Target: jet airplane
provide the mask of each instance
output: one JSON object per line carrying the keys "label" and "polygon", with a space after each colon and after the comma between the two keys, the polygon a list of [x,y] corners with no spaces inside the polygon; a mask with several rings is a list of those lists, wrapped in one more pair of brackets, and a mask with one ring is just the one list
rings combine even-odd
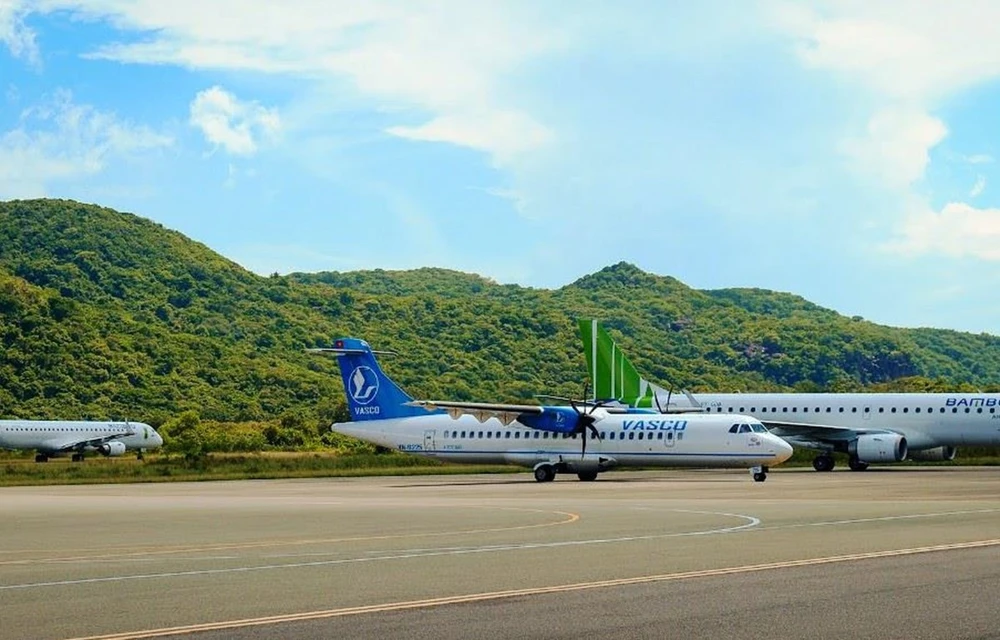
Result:
{"label": "jet airplane", "polygon": [[922,460],[953,460],[958,446],[1000,446],[1000,393],[684,393],[679,396],[643,378],[597,320],[579,320],[579,328],[595,397],[614,399],[632,407],[655,407],[666,413],[677,411],[701,411],[707,414],[736,412],[754,417],[791,444],[818,451],[812,463],[816,471],[831,471],[834,467],[833,452],[847,453],[851,470],[863,471],[872,463],[897,462],[908,458]]}
{"label": "jet airplane", "polygon": [[47,462],[49,457],[71,454],[74,462],[83,461],[85,452],[97,452],[105,456],[121,456],[128,450],[136,450],[141,458],[143,450],[159,448],[164,443],[161,437],[150,425],[140,422],[13,420],[0,420],[0,449],[22,450],[27,449],[37,451],[35,462]]}

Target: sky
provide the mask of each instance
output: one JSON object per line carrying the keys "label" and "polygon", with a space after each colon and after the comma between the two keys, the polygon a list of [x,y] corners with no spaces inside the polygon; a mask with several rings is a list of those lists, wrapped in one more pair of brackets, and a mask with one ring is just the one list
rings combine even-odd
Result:
{"label": "sky", "polygon": [[282,0],[0,0],[0,199],[47,197],[70,198],[132,212],[179,231],[258,274],[445,267],[525,286],[556,288],[622,260],[701,289],[757,287],[794,293],[839,312],[894,326],[929,326],[1000,335],[1000,37],[1000,4],[992,0],[821,0],[779,1],[577,0]]}

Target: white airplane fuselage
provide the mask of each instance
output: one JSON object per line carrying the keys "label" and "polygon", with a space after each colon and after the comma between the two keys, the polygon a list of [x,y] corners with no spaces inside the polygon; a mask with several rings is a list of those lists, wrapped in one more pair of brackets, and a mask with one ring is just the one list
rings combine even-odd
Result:
{"label": "white airplane fuselage", "polygon": [[139,422],[93,421],[4,420],[0,420],[0,448],[17,450],[22,449],[36,450],[47,455],[54,455],[76,451],[100,451],[99,445],[84,444],[78,447],[69,446],[76,442],[102,441],[122,443],[126,450],[152,449],[161,446],[163,442],[158,433],[149,425]]}
{"label": "white airplane fuselage", "polygon": [[575,469],[620,466],[752,467],[777,465],[791,456],[790,444],[767,432],[729,433],[734,424],[756,424],[760,422],[748,416],[731,415],[677,414],[668,416],[655,414],[609,414],[594,424],[602,438],[588,437],[585,457],[581,455],[581,436],[556,433],[531,428],[515,422],[506,427],[496,418],[482,423],[472,416],[466,415],[453,419],[444,413],[424,416],[332,424],[331,430],[392,449],[452,462],[531,466],[549,462],[565,463]]}
{"label": "white airplane fuselage", "polygon": [[[777,422],[795,424],[818,424],[858,430],[883,429],[893,431],[905,436],[911,451],[943,446],[1000,446],[1000,394],[916,393],[747,393],[737,394],[697,393],[692,395],[711,413],[738,413],[750,415],[764,422]],[[673,400],[684,400],[674,395]]]}

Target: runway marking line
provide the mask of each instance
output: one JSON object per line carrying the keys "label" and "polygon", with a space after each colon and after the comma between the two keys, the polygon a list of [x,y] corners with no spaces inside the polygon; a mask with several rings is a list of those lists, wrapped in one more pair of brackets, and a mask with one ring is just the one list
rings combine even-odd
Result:
{"label": "runway marking line", "polygon": [[[24,558],[13,560],[0,560],[0,566],[45,563],[77,562],[87,560],[144,556],[153,556],[206,551],[214,551],[302,545],[431,537],[440,537],[505,532],[551,527],[569,524],[579,521],[581,517],[578,513],[513,507],[480,507],[495,510],[523,511],[536,513],[561,515],[566,518],[557,521],[515,526],[483,529],[448,531],[439,531],[373,536],[361,536],[338,538],[248,542],[244,543],[228,543],[211,545],[159,548],[147,551],[133,547],[132,551],[50,558]],[[1,553],[22,553],[19,551],[6,551]],[[33,551],[23,551],[29,554]]]}
{"label": "runway marking line", "polygon": [[702,570],[541,587],[509,590],[362,606],[207,623],[75,638],[70,640],[134,640],[211,631],[221,631],[247,627],[316,620],[367,614],[392,612],[520,597],[634,585],[751,573],[764,571],[922,554],[926,553],[1000,546],[1000,538],[978,541],[869,552],[714,569]]}

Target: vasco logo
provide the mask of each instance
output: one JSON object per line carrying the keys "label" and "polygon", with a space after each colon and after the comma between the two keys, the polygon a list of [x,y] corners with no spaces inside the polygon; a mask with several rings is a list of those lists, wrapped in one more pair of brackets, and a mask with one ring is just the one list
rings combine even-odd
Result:
{"label": "vasco logo", "polygon": [[376,397],[379,387],[379,382],[378,377],[370,367],[366,366],[359,366],[355,368],[350,377],[351,381],[351,386],[350,393],[353,400],[357,403],[363,405],[367,405]]}

